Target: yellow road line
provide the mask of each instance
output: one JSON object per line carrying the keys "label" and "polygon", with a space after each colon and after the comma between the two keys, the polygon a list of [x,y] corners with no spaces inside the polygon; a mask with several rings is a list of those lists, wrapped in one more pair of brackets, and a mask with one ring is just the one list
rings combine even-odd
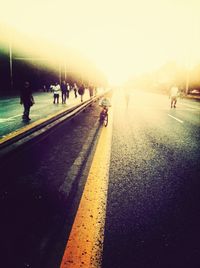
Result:
{"label": "yellow road line", "polygon": [[84,190],[75,219],[64,254],[60,268],[96,268],[101,267],[101,261],[103,246],[104,230],[106,209],[107,195],[109,171],[111,147],[112,131],[112,110],[109,111],[109,123],[107,128],[103,127],[102,131],[93,160]]}

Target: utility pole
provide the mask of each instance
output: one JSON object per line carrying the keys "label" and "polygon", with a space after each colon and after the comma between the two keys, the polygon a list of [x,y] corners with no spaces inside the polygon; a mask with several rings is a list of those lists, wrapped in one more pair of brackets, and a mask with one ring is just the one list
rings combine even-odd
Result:
{"label": "utility pole", "polygon": [[190,76],[190,72],[189,74],[190,70],[187,69],[186,80],[186,96],[188,94],[189,88]]}
{"label": "utility pole", "polygon": [[13,67],[12,52],[12,41],[10,37],[9,44],[9,61],[10,75],[10,88],[12,92],[13,89]]}
{"label": "utility pole", "polygon": [[66,60],[64,63],[64,78],[65,82],[67,77],[66,76]]}
{"label": "utility pole", "polygon": [[59,84],[61,84],[62,75],[61,72],[61,62],[59,60]]}

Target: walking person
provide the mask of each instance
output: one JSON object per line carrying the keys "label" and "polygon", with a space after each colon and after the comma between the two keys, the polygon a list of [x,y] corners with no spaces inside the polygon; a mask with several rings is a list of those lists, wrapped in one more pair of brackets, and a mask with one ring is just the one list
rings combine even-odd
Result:
{"label": "walking person", "polygon": [[67,91],[67,86],[66,81],[63,81],[61,84],[62,99],[62,104],[65,104],[66,103]]}
{"label": "walking person", "polygon": [[83,102],[83,97],[85,90],[84,85],[83,84],[79,87],[78,92],[81,97],[81,102]]}
{"label": "walking person", "polygon": [[67,83],[67,97],[69,100],[70,87],[69,83]]}
{"label": "walking person", "polygon": [[31,120],[29,117],[30,109],[31,106],[35,103],[34,100],[33,95],[32,97],[32,92],[30,86],[30,84],[27,80],[24,84],[23,88],[21,89],[20,96],[20,104],[24,106],[24,111],[22,116],[22,120],[25,122],[27,122]]}
{"label": "walking person", "polygon": [[89,88],[89,94],[91,99],[93,96],[93,86],[89,86],[88,90]]}
{"label": "walking person", "polygon": [[176,108],[177,99],[179,95],[179,90],[177,86],[175,85],[171,87],[170,92],[171,106],[172,109],[173,107]]}
{"label": "walking person", "polygon": [[76,84],[77,83],[74,83],[74,87],[73,87],[75,98],[77,98],[77,94],[78,88]]}
{"label": "walking person", "polygon": [[130,93],[128,89],[125,89],[125,93],[124,91],[125,95],[126,105],[126,108],[128,108],[130,99]]}
{"label": "walking person", "polygon": [[56,102],[58,105],[59,101],[59,94],[61,89],[59,84],[57,81],[56,84],[53,88],[53,93],[54,99],[53,103],[55,104]]}
{"label": "walking person", "polygon": [[52,83],[51,82],[49,89],[50,92],[54,92],[53,91],[55,85]]}

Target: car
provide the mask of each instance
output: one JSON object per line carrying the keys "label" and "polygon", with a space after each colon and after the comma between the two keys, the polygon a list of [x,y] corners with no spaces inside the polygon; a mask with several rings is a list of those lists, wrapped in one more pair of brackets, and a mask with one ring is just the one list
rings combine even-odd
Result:
{"label": "car", "polygon": [[200,90],[196,89],[194,89],[190,91],[190,94],[200,94]]}

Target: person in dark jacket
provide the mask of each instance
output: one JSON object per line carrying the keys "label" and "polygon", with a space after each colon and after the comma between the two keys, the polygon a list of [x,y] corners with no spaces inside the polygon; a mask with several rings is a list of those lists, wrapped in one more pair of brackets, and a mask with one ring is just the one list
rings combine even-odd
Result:
{"label": "person in dark jacket", "polygon": [[26,122],[27,122],[32,119],[29,118],[30,108],[34,103],[34,99],[32,95],[32,92],[30,86],[30,84],[27,80],[24,84],[23,88],[21,89],[20,96],[20,104],[23,104],[24,108],[24,111],[22,116],[22,120]]}
{"label": "person in dark jacket", "polygon": [[65,104],[66,103],[67,91],[67,86],[66,81],[63,81],[61,84],[62,99],[62,104]]}
{"label": "person in dark jacket", "polygon": [[78,92],[81,97],[81,102],[83,102],[83,97],[85,90],[85,88],[83,84],[79,87]]}
{"label": "person in dark jacket", "polygon": [[75,86],[73,86],[75,98],[77,98],[77,92],[78,88],[75,82],[74,85]]}
{"label": "person in dark jacket", "polygon": [[70,84],[68,82],[67,84],[67,99],[69,99],[70,88]]}

